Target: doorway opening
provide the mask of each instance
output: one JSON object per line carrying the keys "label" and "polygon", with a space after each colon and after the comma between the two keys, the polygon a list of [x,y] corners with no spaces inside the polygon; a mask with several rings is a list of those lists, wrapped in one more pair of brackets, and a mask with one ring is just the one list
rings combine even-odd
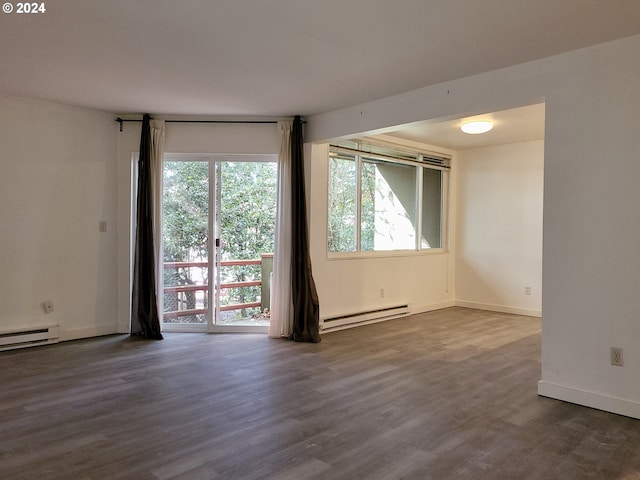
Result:
{"label": "doorway opening", "polygon": [[274,246],[277,176],[276,157],[272,155],[214,155],[202,156],[167,154],[164,159],[162,205],[162,327],[164,331],[188,331],[267,332],[270,318],[270,289]]}

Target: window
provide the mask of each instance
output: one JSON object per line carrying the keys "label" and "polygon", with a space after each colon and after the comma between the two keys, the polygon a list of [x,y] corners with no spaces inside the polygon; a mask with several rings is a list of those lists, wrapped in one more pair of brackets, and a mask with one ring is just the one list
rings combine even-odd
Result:
{"label": "window", "polygon": [[450,158],[443,155],[402,149],[397,147],[368,141],[343,142],[330,146],[329,161],[328,222],[328,252],[333,253],[386,251],[416,251],[446,248],[446,196]]}

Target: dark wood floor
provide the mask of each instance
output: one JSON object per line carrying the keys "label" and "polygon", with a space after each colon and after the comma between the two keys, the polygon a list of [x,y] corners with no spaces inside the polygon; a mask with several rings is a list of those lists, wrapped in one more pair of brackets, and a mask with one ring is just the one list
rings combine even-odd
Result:
{"label": "dark wood floor", "polygon": [[540,323],[538,319],[459,308],[454,308],[325,335],[321,344],[301,344],[254,335],[167,334],[164,341],[139,341],[121,335],[0,353],[0,479],[71,479],[75,480],[118,479],[246,479],[351,479],[606,479],[627,480],[640,478],[640,421],[540,397],[536,394],[540,371]]}

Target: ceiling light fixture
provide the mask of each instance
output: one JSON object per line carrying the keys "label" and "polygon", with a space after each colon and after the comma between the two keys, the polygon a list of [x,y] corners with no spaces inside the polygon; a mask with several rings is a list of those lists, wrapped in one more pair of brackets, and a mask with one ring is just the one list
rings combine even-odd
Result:
{"label": "ceiling light fixture", "polygon": [[467,122],[462,124],[461,129],[464,133],[471,134],[480,134],[485,133],[489,131],[493,128],[493,122],[486,120],[482,120],[480,121],[473,121]]}

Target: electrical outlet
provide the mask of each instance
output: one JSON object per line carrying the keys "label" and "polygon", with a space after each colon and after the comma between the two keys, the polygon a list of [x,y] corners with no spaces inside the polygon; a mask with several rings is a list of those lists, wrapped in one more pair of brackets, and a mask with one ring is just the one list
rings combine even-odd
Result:
{"label": "electrical outlet", "polygon": [[100,221],[99,224],[99,231],[100,233],[104,233],[107,232],[107,222],[105,221]]}
{"label": "electrical outlet", "polygon": [[54,309],[52,301],[47,300],[42,303],[42,305],[45,312],[46,313],[50,313],[54,311]]}
{"label": "electrical outlet", "polygon": [[525,295],[532,295],[532,287],[530,286],[526,286],[525,285],[524,290]]}
{"label": "electrical outlet", "polygon": [[385,290],[384,288],[380,288],[380,297],[383,298],[385,297]]}
{"label": "electrical outlet", "polygon": [[622,348],[612,347],[611,348],[610,352],[611,356],[611,364],[617,366],[624,366],[623,350]]}

